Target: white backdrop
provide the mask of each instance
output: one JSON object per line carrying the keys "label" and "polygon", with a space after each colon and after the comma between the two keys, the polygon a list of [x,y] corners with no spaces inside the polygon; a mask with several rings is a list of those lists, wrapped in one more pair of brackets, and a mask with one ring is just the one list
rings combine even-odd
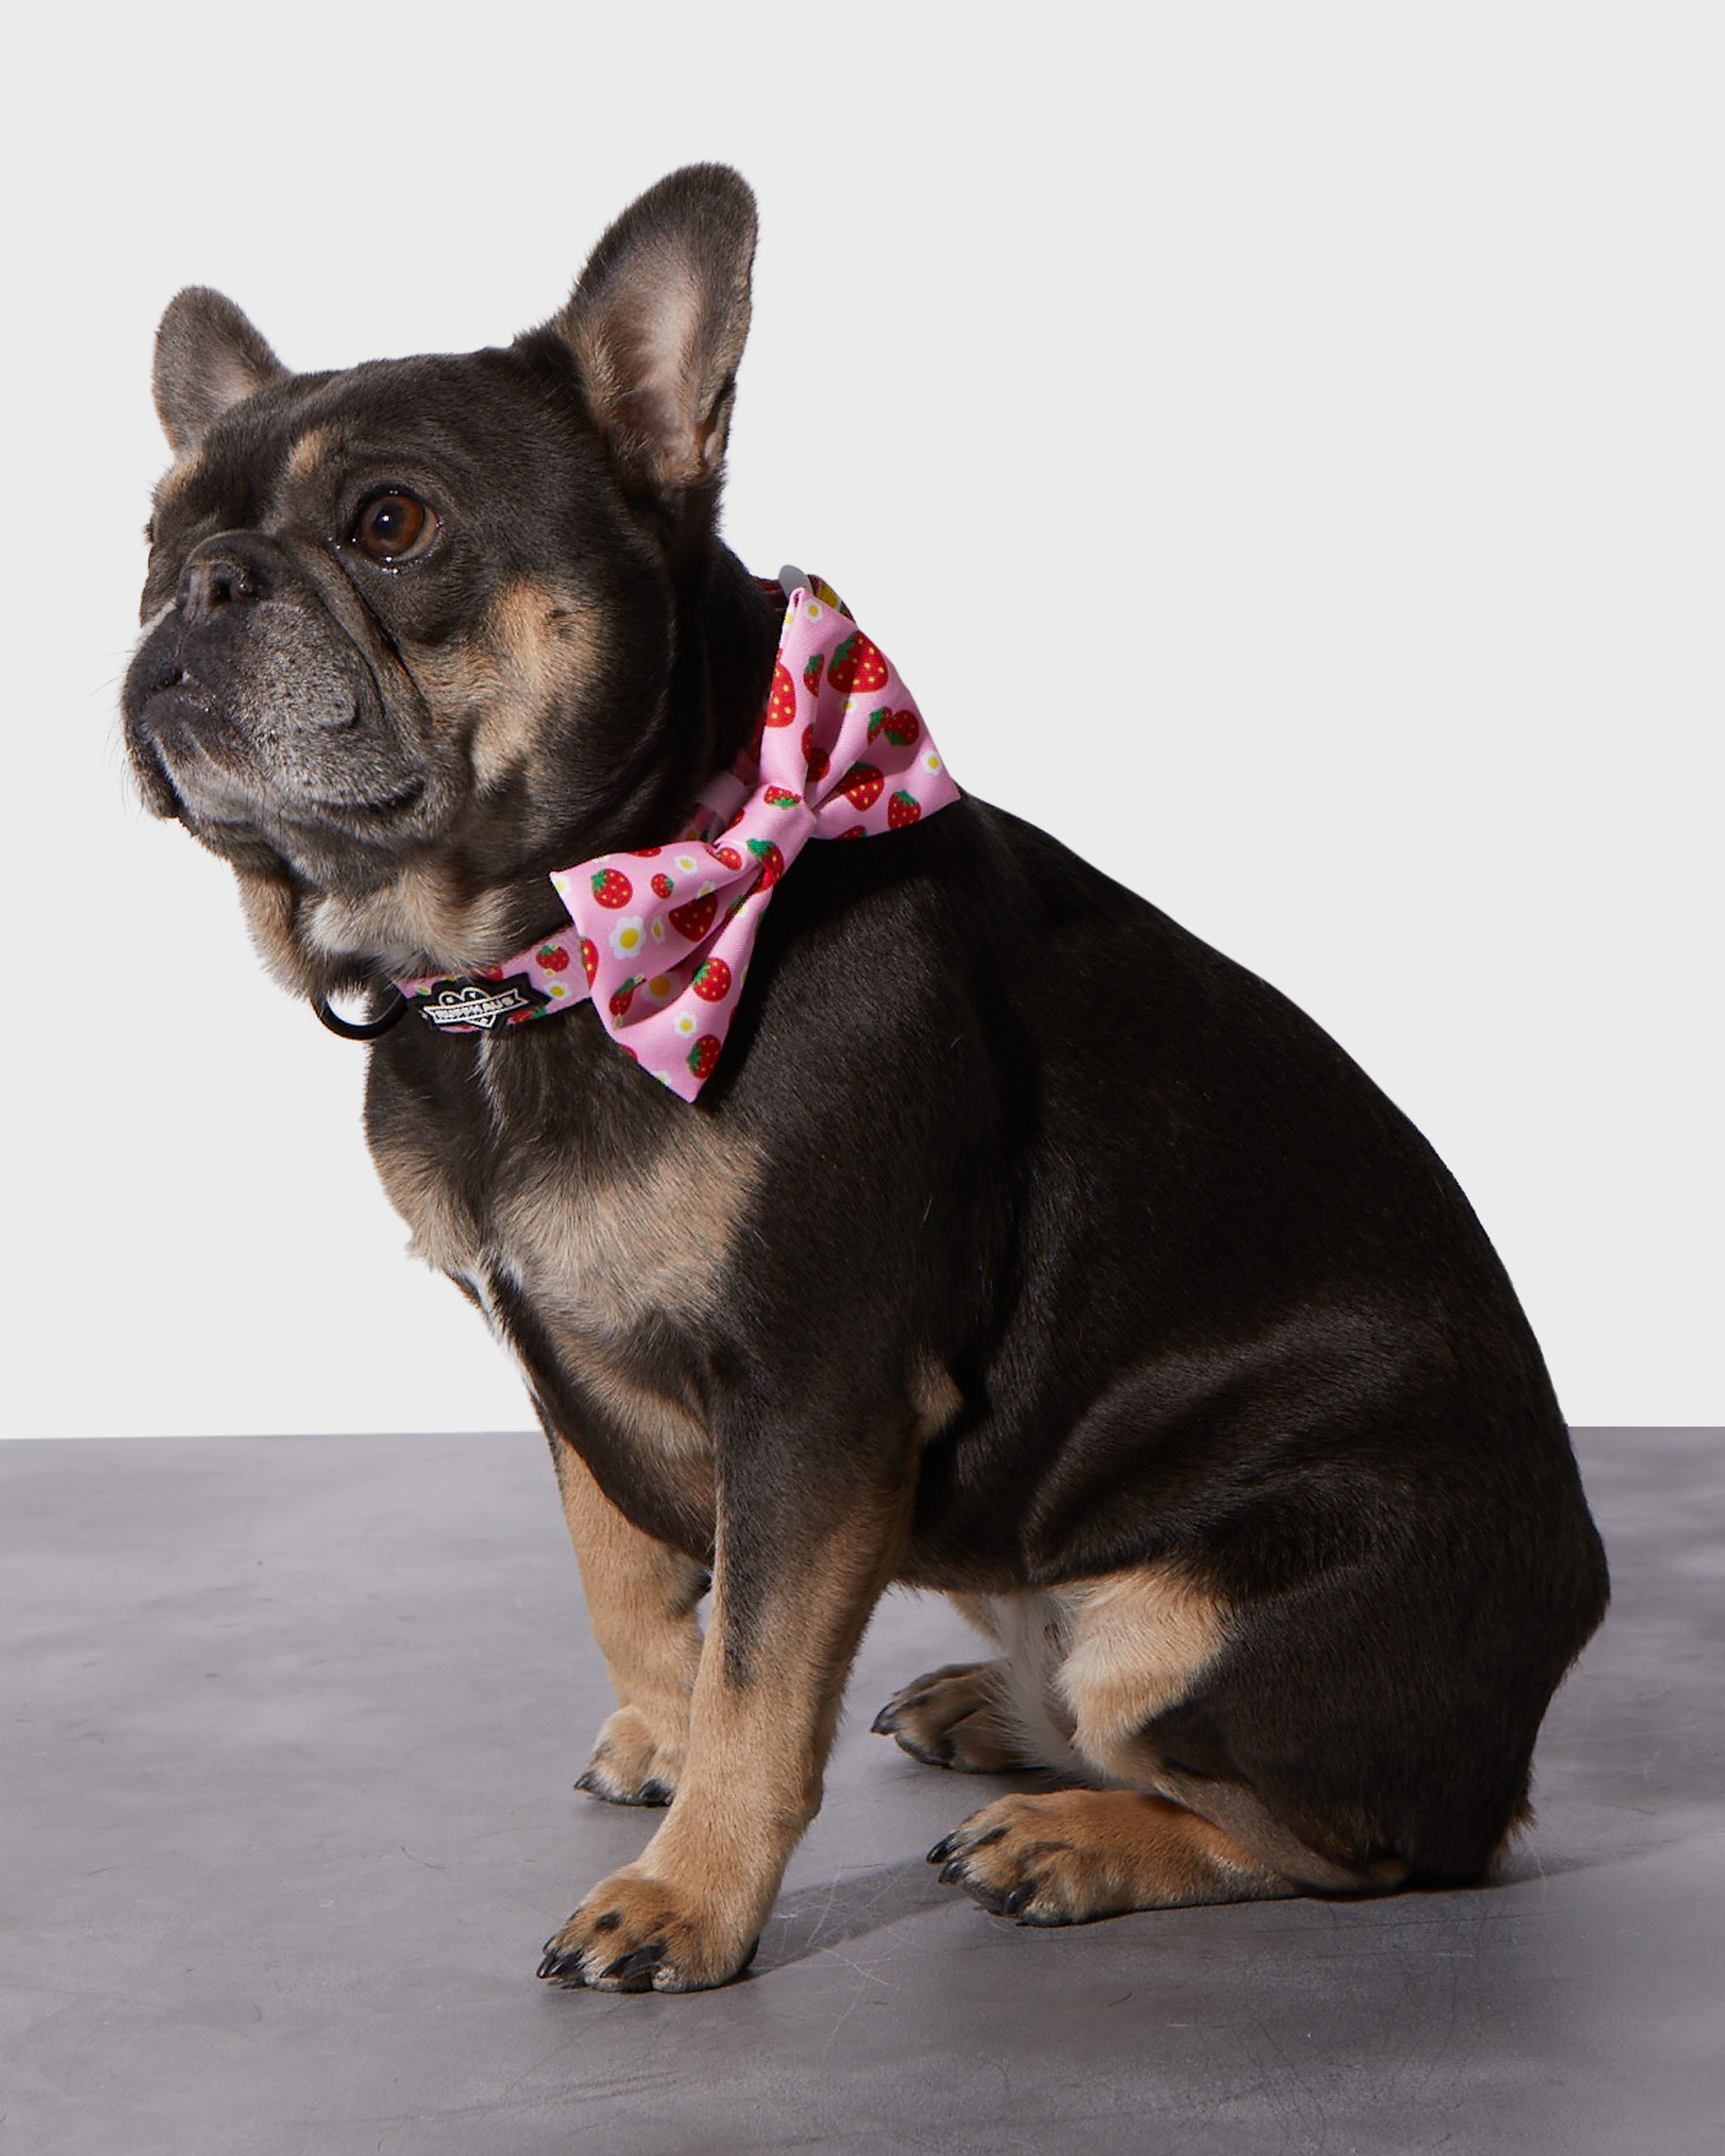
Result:
{"label": "white backdrop", "polygon": [[[358,1133],[362,1057],[269,984],[248,950],[226,871],[133,802],[115,726],[159,444],[146,390],[154,320],[182,283],[230,291],[294,366],[500,341],[553,308],[606,221],[664,170],[700,157],[737,163],[762,207],[755,321],[733,437],[727,533],[757,567],[797,558],[834,578],[891,649],[968,788],[1036,819],[1305,1004],[1419,1122],[1460,1175],[1519,1285],[1575,1422],[1721,1421],[1718,911],[1724,18],[1713,5],[1066,5],[1036,22],[986,7],[300,5],[282,9],[61,9],[21,58],[12,121],[5,600],[14,749],[6,830],[11,1293],[7,1430],[22,1435],[492,1428],[529,1419],[521,1387],[455,1292],[406,1260]],[[945,600],[958,585],[993,596],[998,629],[957,639]],[[1047,769],[1045,728],[1083,757]]]}

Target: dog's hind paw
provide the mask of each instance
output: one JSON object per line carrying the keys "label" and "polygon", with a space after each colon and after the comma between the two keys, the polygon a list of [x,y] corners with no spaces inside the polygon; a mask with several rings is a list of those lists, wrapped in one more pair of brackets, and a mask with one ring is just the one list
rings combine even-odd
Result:
{"label": "dog's hind paw", "polygon": [[891,1735],[902,1750],[924,1763],[975,1774],[1009,1773],[1032,1764],[1003,1706],[1004,1665],[994,1661],[972,1664],[947,1666],[922,1676],[897,1692],[876,1715],[871,1727],[874,1732]]}
{"label": "dog's hind paw", "polygon": [[612,1804],[644,1806],[668,1806],[675,1793],[684,1763],[685,1736],[680,1732],[673,1741],[655,1732],[637,1708],[627,1704],[613,1713],[602,1726],[587,1766],[573,1787]]}

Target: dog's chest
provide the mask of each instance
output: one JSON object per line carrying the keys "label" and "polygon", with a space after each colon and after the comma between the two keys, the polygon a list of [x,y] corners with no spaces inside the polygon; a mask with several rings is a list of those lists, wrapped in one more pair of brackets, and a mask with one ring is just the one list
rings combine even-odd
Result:
{"label": "dog's chest", "polygon": [[536,1399],[582,1450],[606,1454],[620,1477],[683,1483],[706,1474],[710,1442],[674,1344],[705,1332],[717,1314],[716,1299],[761,1177],[758,1149],[711,1117],[677,1104],[628,1142],[584,1119],[578,1101],[560,1115],[491,1085],[459,1116],[403,1096],[373,1101],[367,1127],[374,1160],[388,1194],[412,1230],[412,1251],[466,1288],[521,1360]]}

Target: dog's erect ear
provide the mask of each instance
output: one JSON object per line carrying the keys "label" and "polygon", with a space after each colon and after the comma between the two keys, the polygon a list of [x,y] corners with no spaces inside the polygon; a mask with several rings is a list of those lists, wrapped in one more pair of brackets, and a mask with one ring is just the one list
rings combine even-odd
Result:
{"label": "dog's erect ear", "polygon": [[738,364],[749,323],[751,273],[757,228],[753,195],[738,175],[726,167],[701,164],[675,172],[649,191],[616,221],[595,249],[567,306],[552,326],[572,347],[593,412],[626,475],[662,495],[713,483],[721,472]]}
{"label": "dog's erect ear", "polygon": [[178,293],[165,311],[157,335],[152,388],[158,418],[177,456],[193,449],[222,413],[286,371],[244,313],[223,295],[207,288],[189,287]]}

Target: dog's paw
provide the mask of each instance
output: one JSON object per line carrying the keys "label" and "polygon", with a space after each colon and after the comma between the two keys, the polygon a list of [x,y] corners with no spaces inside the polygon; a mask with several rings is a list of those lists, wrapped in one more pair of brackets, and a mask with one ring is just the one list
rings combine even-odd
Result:
{"label": "dog's paw", "polygon": [[942,1882],[957,1884],[987,1910],[1026,1924],[1050,1926],[1080,1922],[1145,1906],[1144,1860],[1134,1807],[1142,1801],[1128,1793],[1076,1790],[1046,1795],[1007,1795],[987,1805],[934,1845],[927,1861],[939,1865]]}
{"label": "dog's paw", "polygon": [[986,1909],[1028,1925],[1077,1923],[1136,1910],[1281,1897],[1297,1890],[1214,1825],[1155,1794],[1130,1790],[1076,1789],[1045,1794],[1009,1794],[984,1807],[933,1847],[927,1860],[941,1866],[941,1881],[959,1885]]}
{"label": "dog's paw", "polygon": [[714,1907],[691,1903],[665,1882],[628,1866],[597,1886],[558,1932],[547,1943],[538,1975],[566,1988],[590,1988],[613,1992],[635,1991],[685,1992],[718,1986],[739,1975],[753,1958],[759,1937],[746,1928],[742,1938]]}
{"label": "dog's paw", "polygon": [[944,1666],[920,1676],[896,1694],[879,1712],[871,1725],[874,1732],[891,1735],[901,1749],[922,1763],[973,1774],[1009,1773],[1029,1763],[1002,1707],[1004,1665],[991,1661]]}
{"label": "dog's paw", "polygon": [[601,1727],[586,1768],[573,1786],[614,1804],[668,1806],[675,1793],[684,1763],[683,1739],[670,1742],[655,1730],[634,1707],[625,1705],[613,1713]]}

